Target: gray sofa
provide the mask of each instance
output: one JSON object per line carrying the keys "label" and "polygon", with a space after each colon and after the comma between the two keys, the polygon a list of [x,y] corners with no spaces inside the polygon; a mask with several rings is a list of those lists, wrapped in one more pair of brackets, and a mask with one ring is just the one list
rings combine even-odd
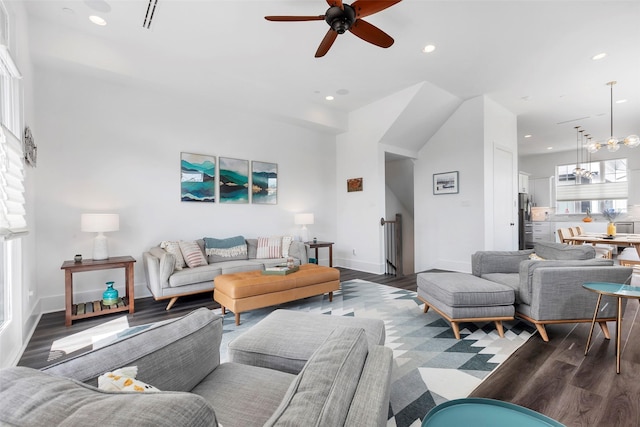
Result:
{"label": "gray sofa", "polygon": [[[223,274],[259,270],[285,263],[287,258],[256,258],[258,239],[246,239],[247,249],[247,255],[242,259],[221,260],[217,257],[207,256],[205,250],[205,244],[204,239],[195,240],[209,264],[192,268],[185,267],[181,270],[175,269],[176,257],[158,245],[143,253],[143,265],[147,286],[156,301],[170,300],[166,308],[168,311],[181,296],[214,291],[214,277]],[[289,256],[294,258],[294,264],[299,265],[309,263],[308,248],[304,243],[294,240],[289,248]]]}
{"label": "gray sofa", "polygon": [[[537,242],[532,250],[508,251],[479,251],[472,255],[472,273],[478,277],[508,286],[515,291],[515,302],[516,316],[524,319],[534,324],[544,341],[549,341],[544,324],[562,323],[591,322],[597,299],[597,295],[584,289],[582,285],[586,282],[606,282],[623,283],[628,280],[632,272],[632,268],[613,266],[613,260],[595,259],[595,249],[589,245],[569,245],[552,242]],[[598,320],[605,336],[609,337],[606,321],[615,321],[616,309],[616,299],[606,296],[601,304],[603,308],[599,314]],[[531,254],[543,259],[530,259]]]}
{"label": "gray sofa", "polygon": [[[338,327],[322,342],[297,375],[277,370],[234,363],[219,363],[223,318],[204,307],[177,320],[166,322],[106,346],[51,366],[41,371],[23,367],[0,369],[0,424],[23,426],[48,425],[83,426],[87,425],[114,426],[132,425],[149,426],[215,426],[234,427],[297,425],[342,426],[346,425],[387,426],[392,360],[392,350],[380,345],[369,345],[364,329]],[[98,376],[124,366],[138,366],[137,379],[158,388],[162,392],[106,392],[95,388]]]}

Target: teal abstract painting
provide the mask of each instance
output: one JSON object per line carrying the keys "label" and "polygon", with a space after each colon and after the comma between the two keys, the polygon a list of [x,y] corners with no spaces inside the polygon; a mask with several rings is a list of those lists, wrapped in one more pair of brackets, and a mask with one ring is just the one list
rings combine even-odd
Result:
{"label": "teal abstract painting", "polygon": [[211,202],[215,202],[215,176],[216,160],[215,156],[211,156],[187,153],[181,153],[181,201]]}
{"label": "teal abstract painting", "polygon": [[249,161],[230,158],[220,157],[219,173],[220,203],[236,203],[240,204],[249,202]]}
{"label": "teal abstract painting", "polygon": [[252,161],[252,203],[263,204],[277,204],[277,164],[257,161]]}

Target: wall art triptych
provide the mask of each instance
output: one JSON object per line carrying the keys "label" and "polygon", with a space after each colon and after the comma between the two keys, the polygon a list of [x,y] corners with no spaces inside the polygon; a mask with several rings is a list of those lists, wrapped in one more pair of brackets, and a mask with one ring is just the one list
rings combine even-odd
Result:
{"label": "wall art triptych", "polygon": [[182,152],[181,157],[181,201],[216,202],[216,177],[219,189],[218,193],[219,203],[232,204],[246,204],[250,202],[256,204],[277,204],[277,164],[258,161],[251,161],[218,156],[218,163],[215,156],[202,155]]}

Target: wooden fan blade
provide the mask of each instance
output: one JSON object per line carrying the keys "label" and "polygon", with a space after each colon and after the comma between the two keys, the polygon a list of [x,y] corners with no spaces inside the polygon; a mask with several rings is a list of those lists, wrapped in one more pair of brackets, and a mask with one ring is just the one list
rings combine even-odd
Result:
{"label": "wooden fan blade", "polygon": [[329,29],[318,48],[315,54],[316,58],[324,56],[329,50],[339,34],[335,30]]}
{"label": "wooden fan blade", "polygon": [[349,31],[365,41],[384,48],[388,48],[394,43],[394,39],[384,32],[375,26],[361,19],[357,19],[351,27]]}
{"label": "wooden fan blade", "polygon": [[317,16],[265,16],[265,19],[271,21],[307,21],[324,20],[326,16],[322,15]]}
{"label": "wooden fan blade", "polygon": [[340,8],[342,10],[344,10],[344,8],[342,0],[326,0],[329,6],[332,7],[336,6]]}
{"label": "wooden fan blade", "polygon": [[350,6],[355,9],[356,14],[356,18],[362,18],[373,14],[381,11],[400,2],[401,0],[357,0]]}

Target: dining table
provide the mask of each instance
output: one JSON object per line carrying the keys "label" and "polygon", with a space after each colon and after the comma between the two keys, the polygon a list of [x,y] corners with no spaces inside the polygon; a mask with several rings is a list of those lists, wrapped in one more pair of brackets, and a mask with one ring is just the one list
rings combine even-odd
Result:
{"label": "dining table", "polygon": [[617,246],[625,246],[634,247],[640,258],[640,234],[619,233],[614,236],[609,236],[604,233],[585,233],[575,236],[571,236],[569,240],[575,244],[582,244],[587,243],[595,245],[596,244],[607,244]]}

